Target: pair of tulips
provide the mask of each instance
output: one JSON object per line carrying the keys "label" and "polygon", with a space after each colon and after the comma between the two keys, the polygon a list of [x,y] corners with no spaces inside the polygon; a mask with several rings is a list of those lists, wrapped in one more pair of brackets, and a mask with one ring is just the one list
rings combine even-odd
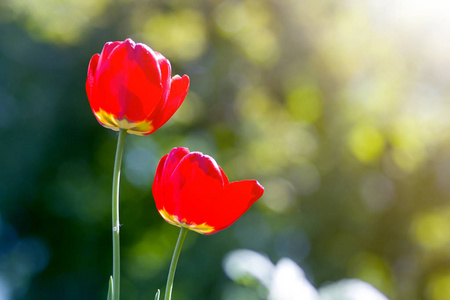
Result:
{"label": "pair of tulips", "polygon": [[[130,39],[123,41],[110,42],[105,45],[101,53],[93,56],[89,64],[86,89],[91,108],[99,123],[105,127],[118,131],[139,135],[149,135],[165,124],[181,105],[185,98],[189,88],[189,77],[176,75],[171,78],[171,64],[165,57],[144,44],[136,44]],[[245,180],[230,183],[226,175],[213,158],[198,152],[191,152],[186,148],[181,147],[173,149],[159,161],[152,190],[157,209],[163,218],[171,224],[203,234],[213,234],[230,226],[258,199],[262,196],[264,189],[256,180]],[[116,296],[118,300],[118,287],[116,287]],[[118,231],[118,226],[113,228]]]}

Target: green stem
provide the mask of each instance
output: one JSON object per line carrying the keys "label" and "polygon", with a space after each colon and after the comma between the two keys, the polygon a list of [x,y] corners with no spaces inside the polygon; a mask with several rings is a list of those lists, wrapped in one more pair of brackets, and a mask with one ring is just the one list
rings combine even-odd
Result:
{"label": "green stem", "polygon": [[119,134],[116,151],[114,166],[113,182],[112,193],[112,223],[113,253],[113,296],[112,300],[120,300],[120,232],[119,209],[119,195],[120,173],[123,152],[126,133],[128,131],[124,129],[120,129]]}
{"label": "green stem", "polygon": [[166,287],[165,297],[164,300],[171,300],[172,290],[175,272],[178,260],[184,240],[186,236],[189,229],[185,228],[186,227],[181,227],[181,228],[175,248],[172,259],[169,271]]}

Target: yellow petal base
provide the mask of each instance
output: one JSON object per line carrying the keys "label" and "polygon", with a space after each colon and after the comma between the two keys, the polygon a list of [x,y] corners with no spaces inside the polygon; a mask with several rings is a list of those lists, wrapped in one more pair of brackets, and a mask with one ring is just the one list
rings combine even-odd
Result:
{"label": "yellow petal base", "polygon": [[111,129],[118,132],[120,128],[127,130],[127,133],[138,135],[144,135],[148,134],[152,132],[154,128],[151,120],[147,122],[144,121],[140,122],[129,122],[126,118],[119,120],[112,114],[108,113],[101,109],[94,113],[98,121],[105,127]]}
{"label": "yellow petal base", "polygon": [[197,232],[201,234],[210,234],[214,232],[215,228],[206,224],[207,223],[200,224],[198,225],[194,223],[187,223],[187,222],[186,218],[180,221],[177,216],[171,215],[163,208],[163,209],[159,210],[159,212],[164,219],[169,223],[176,226],[180,227],[184,227]]}

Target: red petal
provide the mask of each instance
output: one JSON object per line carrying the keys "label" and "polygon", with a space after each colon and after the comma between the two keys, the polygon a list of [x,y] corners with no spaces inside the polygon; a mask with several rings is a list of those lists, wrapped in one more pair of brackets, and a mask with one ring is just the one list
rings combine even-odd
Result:
{"label": "red petal", "polygon": [[215,201],[212,205],[211,209],[208,213],[208,218],[206,221],[207,224],[214,227],[218,231],[226,228],[233,224],[236,220],[250,208],[252,204],[262,196],[264,189],[256,180],[245,180],[243,181],[233,182],[226,186],[222,193]]}
{"label": "red petal", "polygon": [[189,224],[203,224],[208,217],[208,213],[212,202],[222,193],[223,187],[223,182],[218,165],[211,157],[202,154],[198,152],[194,152],[183,157],[169,179],[164,186],[164,196],[166,200],[164,207],[169,214],[174,215],[182,222]]}
{"label": "red petal", "polygon": [[156,56],[156,58],[160,67],[161,73],[161,81],[163,88],[164,91],[162,101],[163,99],[164,103],[166,102],[170,92],[171,82],[171,66],[169,60],[168,60],[161,54],[157,52],[155,52]]}
{"label": "red petal", "polygon": [[133,54],[134,54],[134,57],[130,57],[130,60],[134,60],[143,71],[148,81],[154,84],[159,86],[161,88],[163,87],[160,66],[158,59],[158,56],[151,48],[144,44],[139,43],[135,46]]}
{"label": "red petal", "polygon": [[[112,114],[118,118],[123,118],[123,109],[119,102],[119,90],[124,84],[127,75],[124,60],[125,62],[126,48],[122,42],[118,46],[111,50],[106,44],[104,48],[105,53],[102,52],[96,76],[96,80],[97,84],[96,89],[99,96],[99,106],[106,112]],[[107,49],[110,51],[108,55]]]}
{"label": "red petal", "polygon": [[114,49],[123,43],[122,41],[116,41],[114,42],[109,42],[105,44],[100,55],[99,64],[99,69],[103,63],[108,60],[111,53]]}
{"label": "red petal", "polygon": [[[101,91],[101,87],[99,87],[99,75],[107,62],[110,55],[113,50],[124,42],[109,42],[105,44],[103,48],[101,53],[94,55],[91,59],[88,70],[88,79],[86,83],[88,98],[90,102],[92,110],[97,113],[100,109],[100,108],[108,112],[115,112],[119,110],[119,108],[117,105],[117,101],[111,100],[109,93],[105,93]],[[88,90],[88,85],[91,87]]]}
{"label": "red petal", "polygon": [[168,157],[164,166],[164,169],[162,175],[162,182],[167,182],[170,177],[179,163],[180,163],[181,159],[190,153],[188,148],[180,147],[176,148],[173,148],[168,155]]}
{"label": "red petal", "polygon": [[146,135],[154,132],[160,127],[160,123],[159,119],[163,118],[164,114],[164,110],[166,105],[167,99],[169,96],[171,84],[171,66],[169,61],[164,56],[157,52],[155,52],[161,71],[161,83],[163,88],[163,92],[162,97],[157,105],[150,115],[148,115],[145,119],[152,122],[153,130],[146,133]]}
{"label": "red petal", "polygon": [[163,178],[164,166],[168,156],[168,153],[161,158],[161,159],[158,164],[153,184],[152,189],[153,196],[156,204],[157,209],[160,210],[163,206],[164,201],[162,189],[163,182]]}
{"label": "red petal", "polygon": [[91,107],[94,112],[99,110],[98,107],[98,101],[94,95],[95,85],[95,78],[97,66],[99,59],[100,55],[99,54],[95,54],[91,59],[89,63],[87,78],[86,85],[86,90],[87,94]]}
{"label": "red petal", "polygon": [[185,98],[188,92],[189,88],[189,78],[186,74],[182,77],[175,75],[171,80],[170,93],[167,101],[161,111],[155,112],[154,117],[153,116],[154,122],[155,130],[165,124],[173,115],[181,105]]}

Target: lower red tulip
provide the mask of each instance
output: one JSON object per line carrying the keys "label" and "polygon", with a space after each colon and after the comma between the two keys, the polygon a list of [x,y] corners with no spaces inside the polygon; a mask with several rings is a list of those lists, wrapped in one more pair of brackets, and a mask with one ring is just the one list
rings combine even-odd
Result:
{"label": "lower red tulip", "polygon": [[256,180],[245,180],[230,183],[226,175],[213,158],[198,152],[191,152],[186,148],[173,148],[168,155],[163,156],[158,165],[153,186],[153,194],[158,211],[167,222],[180,227],[184,227],[203,234],[213,234],[230,226],[243,214],[249,209],[252,204],[262,196],[264,189]]}

